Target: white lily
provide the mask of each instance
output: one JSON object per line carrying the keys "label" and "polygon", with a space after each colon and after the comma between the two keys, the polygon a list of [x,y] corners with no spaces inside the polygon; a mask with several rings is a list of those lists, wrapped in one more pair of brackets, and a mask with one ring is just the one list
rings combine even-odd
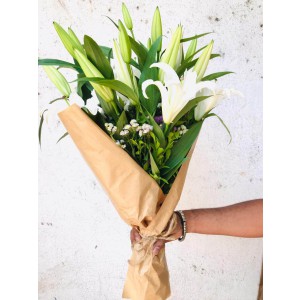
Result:
{"label": "white lily", "polygon": [[206,87],[211,87],[212,83],[208,81],[196,83],[197,73],[191,70],[186,71],[184,75],[184,79],[181,81],[174,69],[169,65],[165,63],[154,63],[149,67],[157,67],[161,69],[164,73],[164,86],[161,81],[154,81],[150,79],[143,82],[142,89],[144,97],[148,99],[146,92],[147,87],[151,85],[157,86],[160,91],[161,95],[162,103],[162,112],[164,123],[169,124],[171,123],[188,102],[196,97],[197,92],[201,90]]}
{"label": "white lily", "polygon": [[211,96],[203,101],[199,102],[194,111],[194,114],[195,120],[199,121],[202,117],[217,106],[224,100],[229,98],[233,96],[238,96],[243,97],[242,93],[234,89],[217,89],[219,90],[212,88],[204,88],[199,93],[198,91],[197,96]]}

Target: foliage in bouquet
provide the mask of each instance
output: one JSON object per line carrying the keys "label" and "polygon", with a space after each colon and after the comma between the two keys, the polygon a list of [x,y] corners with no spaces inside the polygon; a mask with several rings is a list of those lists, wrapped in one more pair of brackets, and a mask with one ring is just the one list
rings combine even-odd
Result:
{"label": "foliage in bouquet", "polygon": [[[215,81],[220,77],[233,72],[219,72],[204,76],[210,60],[221,55],[212,53],[213,41],[197,50],[197,40],[210,33],[205,33],[186,38],[183,37],[183,27],[179,24],[174,32],[166,48],[162,50],[162,39],[163,35],[160,11],[156,8],[152,23],[151,34],[146,45],[135,39],[133,29],[133,23],[127,7],[122,4],[123,21],[113,22],[118,32],[118,40],[113,40],[112,48],[100,44],[85,34],[82,44],[71,28],[66,31],[58,23],[54,22],[54,26],[63,44],[73,59],[72,63],[55,59],[39,59],[39,65],[43,65],[48,76],[63,96],[50,102],[50,106],[59,101],[64,101],[69,105],[75,102],[81,107],[84,112],[122,148],[151,176],[155,179],[166,194],[169,190],[176,176],[199,132],[205,119],[214,116],[218,118],[229,133],[229,131],[220,117],[211,112],[222,99],[230,96],[233,90],[216,90]],[[59,70],[63,68],[69,68],[76,72],[77,76],[75,80],[77,96],[72,93],[69,83]],[[39,139],[41,139],[41,131],[44,118],[44,112],[41,116],[39,132]],[[183,43],[190,43],[185,53]],[[95,93],[96,97],[91,96]]]}

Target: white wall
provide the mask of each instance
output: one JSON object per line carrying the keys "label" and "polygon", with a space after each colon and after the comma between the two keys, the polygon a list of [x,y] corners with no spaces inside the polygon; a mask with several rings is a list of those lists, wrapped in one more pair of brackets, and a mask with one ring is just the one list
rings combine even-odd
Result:
{"label": "white wall", "polygon": [[[262,9],[260,0],[208,0],[164,1],[160,0],[150,4],[149,1],[126,1],[134,20],[136,36],[143,41],[150,31],[152,14],[157,4],[160,8],[165,29],[174,28],[180,21],[184,26],[185,36],[214,30],[215,51],[223,54],[221,58],[214,59],[209,70],[232,70],[237,73],[220,80],[221,87],[235,87],[245,95],[244,99],[232,99],[223,104],[218,111],[231,130],[234,141],[228,146],[228,137],[222,126],[214,119],[208,120],[204,126],[192,160],[179,208],[193,208],[221,206],[255,198],[262,197]],[[56,141],[64,132],[61,124],[43,128],[43,146],[39,156],[39,261],[40,281],[39,292],[41,300],[120,299],[130,253],[129,229],[120,219],[104,193],[72,142],[68,137],[56,145]],[[171,299],[256,300],[262,259],[262,240],[212,236],[190,235],[184,243],[170,243],[167,248],[173,295]],[[85,32],[104,44],[111,44],[112,38],[117,36],[115,28],[103,15],[108,15],[116,20],[121,17],[121,1],[39,0],[39,57],[71,60],[61,44],[52,26],[52,21],[56,20],[64,26],[71,26],[81,38]],[[58,97],[58,93],[40,68],[39,75],[39,110],[51,100]],[[202,42],[207,42],[210,37],[205,37]]]}

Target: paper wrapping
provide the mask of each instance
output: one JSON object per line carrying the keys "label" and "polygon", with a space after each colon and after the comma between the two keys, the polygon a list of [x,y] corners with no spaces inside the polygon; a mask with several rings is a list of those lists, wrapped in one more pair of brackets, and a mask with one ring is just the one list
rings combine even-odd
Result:
{"label": "paper wrapping", "polygon": [[152,246],[158,238],[172,239],[172,233],[177,223],[173,213],[181,195],[188,167],[189,159],[183,164],[168,194],[164,195],[161,189],[154,179],[145,171],[97,125],[74,103],[65,110],[59,113],[59,117],[76,145],[89,166],[110,198],[119,215],[128,225],[137,227],[143,238],[139,243],[134,244],[132,248],[133,252],[129,262],[129,266],[123,292],[123,298],[135,300],[164,300],[170,296],[169,274],[164,249],[156,256],[152,256]]}

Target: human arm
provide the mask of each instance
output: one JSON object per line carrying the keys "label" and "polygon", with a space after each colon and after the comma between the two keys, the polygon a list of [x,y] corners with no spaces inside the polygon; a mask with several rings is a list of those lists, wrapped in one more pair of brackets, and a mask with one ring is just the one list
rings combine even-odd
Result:
{"label": "human arm", "polygon": [[[215,235],[223,235],[250,238],[255,238],[262,237],[263,233],[263,199],[257,199],[239,203],[232,205],[218,208],[198,209],[184,210],[183,212],[186,218],[187,233],[193,233]],[[166,242],[165,240],[158,240],[154,245],[153,252],[155,256],[160,250]],[[132,243],[141,239],[137,230],[138,229],[132,229],[131,234],[131,239]],[[179,238],[182,234],[182,229],[179,221],[174,233],[174,238]]]}

